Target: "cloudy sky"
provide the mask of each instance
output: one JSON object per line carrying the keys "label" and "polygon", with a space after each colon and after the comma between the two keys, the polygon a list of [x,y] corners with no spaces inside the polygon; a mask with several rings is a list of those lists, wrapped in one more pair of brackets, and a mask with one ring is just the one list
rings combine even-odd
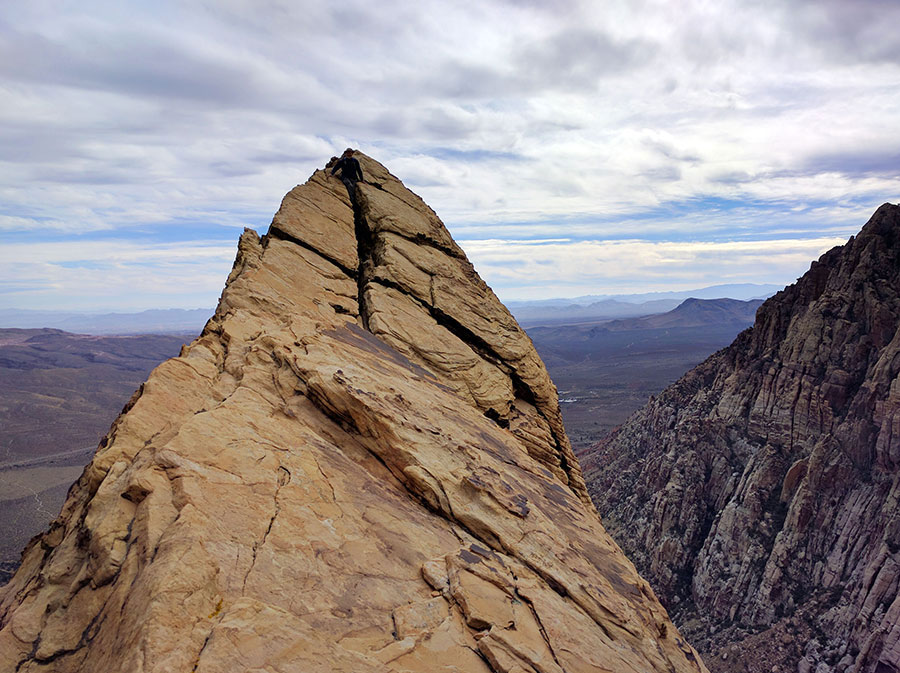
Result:
{"label": "cloudy sky", "polygon": [[222,287],[242,226],[265,230],[284,193],[349,145],[377,158],[436,210],[490,285],[506,300],[688,288],[732,282],[790,283],[807,269],[811,260],[857,231],[879,204],[900,199],[900,4],[893,0],[631,0],[619,2],[484,0],[476,3],[267,0],[155,0],[151,2],[32,0],[0,5],[0,307],[97,310],[212,307]]}

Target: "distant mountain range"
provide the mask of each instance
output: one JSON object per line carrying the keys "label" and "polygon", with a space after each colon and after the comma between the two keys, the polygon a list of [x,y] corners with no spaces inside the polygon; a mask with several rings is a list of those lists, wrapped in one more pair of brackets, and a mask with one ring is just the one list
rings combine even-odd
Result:
{"label": "distant mountain range", "polygon": [[51,311],[37,311],[21,309],[0,309],[0,328],[21,328],[26,329],[53,328],[75,333],[101,335],[109,334],[126,335],[133,334],[178,333],[189,332],[197,335],[213,313],[212,307],[206,309],[164,309],[150,310],[134,313],[111,313],[99,314]]}
{"label": "distant mountain range", "polygon": [[[557,324],[578,323],[646,316],[671,311],[687,298],[706,299],[727,298],[737,300],[764,299],[780,290],[781,286],[756,284],[728,284],[682,291],[613,295],[587,295],[579,297],[529,301],[509,302],[507,306],[520,324],[527,327],[542,324]],[[213,308],[189,309],[158,309],[132,313],[87,313],[56,311],[43,311],[11,308],[0,310],[0,328],[21,328],[26,329],[53,328],[75,333],[101,335],[119,335],[173,333],[198,333],[213,313]]]}
{"label": "distant mountain range", "polygon": [[762,298],[745,301],[727,298],[717,299],[702,299],[690,298],[685,300],[674,309],[665,313],[635,318],[614,320],[602,326],[609,331],[682,327],[701,327],[713,325],[733,325],[740,330],[753,324],[756,311],[763,302]]}
{"label": "distant mountain range", "polygon": [[556,299],[510,302],[506,305],[523,326],[573,324],[645,316],[664,313],[676,308],[686,299],[728,299],[741,301],[765,299],[780,290],[782,286],[757,284],[729,284],[682,291],[660,292],[626,295],[590,295],[568,299]]}
{"label": "distant mountain range", "polygon": [[555,298],[540,300],[510,301],[505,304],[511,310],[521,307],[586,305],[609,300],[628,303],[642,303],[657,300],[683,300],[689,298],[709,299],[730,298],[743,300],[764,299],[782,289],[783,285],[743,283],[745,284],[722,284],[680,291],[668,291],[611,295],[607,294],[597,295],[587,295],[571,298]]}

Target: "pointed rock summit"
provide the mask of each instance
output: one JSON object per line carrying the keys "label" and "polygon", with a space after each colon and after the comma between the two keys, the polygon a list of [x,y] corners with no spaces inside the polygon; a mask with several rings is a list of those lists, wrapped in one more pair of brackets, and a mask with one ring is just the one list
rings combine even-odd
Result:
{"label": "pointed rock summit", "polygon": [[656,598],[600,524],[562,426],[556,391],[528,338],[478,275],[435,214],[381,165],[357,151],[364,175],[351,202],[343,183],[322,169],[286,196],[265,237],[246,230],[216,312],[198,339],[156,369],[116,420],[49,531],[30,542],[17,575],[0,592],[0,672],[76,672],[410,671],[447,672],[706,671],[671,623]]}
{"label": "pointed rock summit", "polygon": [[607,526],[659,593],[685,631],[708,657],[711,669],[747,672],[746,661],[765,661],[765,670],[825,673],[895,673],[900,671],[900,206],[884,204],[854,239],[822,256],[800,280],[761,305],[754,326],[653,400],[583,459],[591,491]]}

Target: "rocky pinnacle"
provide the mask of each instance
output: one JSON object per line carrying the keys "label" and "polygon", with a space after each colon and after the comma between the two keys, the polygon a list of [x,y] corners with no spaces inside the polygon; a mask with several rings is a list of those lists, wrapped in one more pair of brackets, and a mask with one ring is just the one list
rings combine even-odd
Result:
{"label": "rocky pinnacle", "polygon": [[219,672],[237,671],[444,671],[449,672],[706,671],[700,659],[675,629],[649,587],[602,528],[563,429],[555,389],[526,335],[476,273],[435,214],[381,165],[357,152],[365,178],[351,200],[343,184],[322,169],[287,195],[264,238],[246,230],[215,314],[199,338],[153,372],[114,424],[70,494],[58,519],[26,548],[20,570],[0,594],[0,671]]}

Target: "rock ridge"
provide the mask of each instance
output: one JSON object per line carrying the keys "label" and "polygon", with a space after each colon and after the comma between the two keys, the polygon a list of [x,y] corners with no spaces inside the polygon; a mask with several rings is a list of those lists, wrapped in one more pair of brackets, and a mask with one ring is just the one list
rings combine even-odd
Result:
{"label": "rock ridge", "polygon": [[411,671],[558,672],[567,671],[706,671],[704,665],[669,620],[650,588],[602,529],[562,425],[556,391],[530,341],[482,280],[432,210],[376,161],[356,151],[366,179],[356,185],[353,199],[325,167],[286,195],[265,237],[246,229],[217,308],[200,337],[154,371],[115,421],[48,532],[31,540],[18,573],[0,592],[0,671]]}
{"label": "rock ridge", "polygon": [[707,658],[712,670],[749,671],[747,653],[756,652],[769,671],[900,672],[900,320],[900,206],[885,203],[849,242],[824,254],[799,281],[767,300],[758,310],[754,326],[659,395],[583,459],[591,493],[608,528],[654,586],[679,623],[703,652],[727,655]]}

